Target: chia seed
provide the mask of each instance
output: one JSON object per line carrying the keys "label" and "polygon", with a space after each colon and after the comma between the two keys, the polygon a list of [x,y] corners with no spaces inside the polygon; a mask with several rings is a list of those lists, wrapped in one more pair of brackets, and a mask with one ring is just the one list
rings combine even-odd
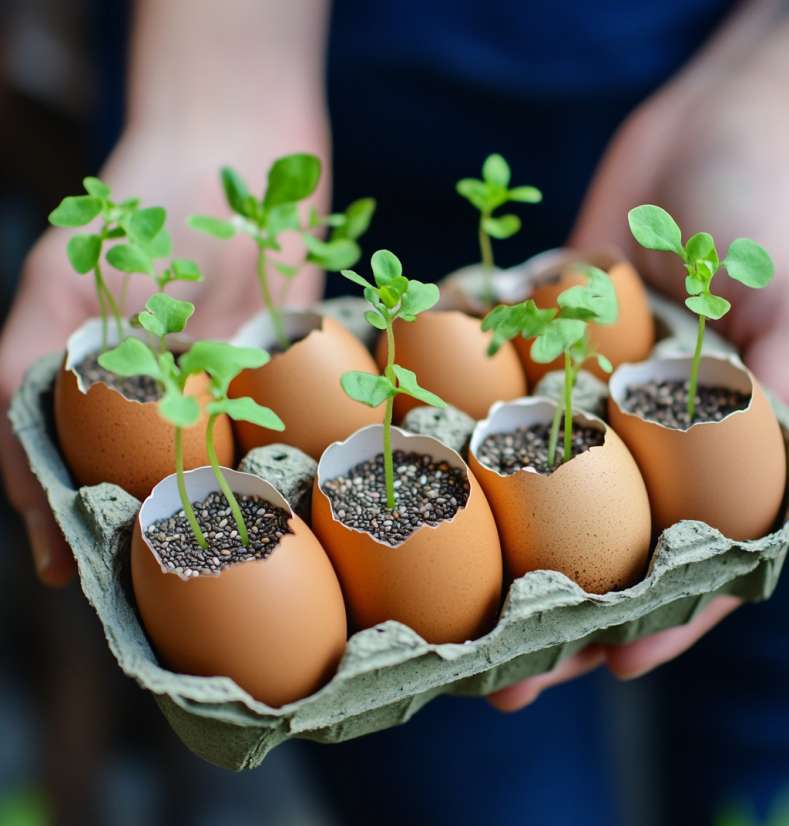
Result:
{"label": "chia seed", "polygon": [[695,414],[691,423],[687,410],[689,387],[689,381],[653,381],[646,384],[627,388],[623,406],[625,410],[646,419],[674,428],[684,430],[694,423],[720,421],[733,412],[747,408],[751,396],[726,387],[699,385],[697,389]]}
{"label": "chia seed", "polygon": [[99,352],[88,355],[74,368],[82,380],[83,386],[90,387],[98,382],[102,382],[119,392],[128,400],[140,402],[157,402],[161,397],[161,390],[156,380],[148,376],[121,377],[101,367],[98,361]]}

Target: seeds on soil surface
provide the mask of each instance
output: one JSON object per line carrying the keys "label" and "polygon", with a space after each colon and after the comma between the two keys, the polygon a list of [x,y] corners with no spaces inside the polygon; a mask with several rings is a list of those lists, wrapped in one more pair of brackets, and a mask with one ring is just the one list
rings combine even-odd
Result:
{"label": "seeds on soil surface", "polygon": [[645,384],[627,388],[623,406],[626,411],[667,426],[679,429],[686,429],[693,423],[720,421],[733,412],[747,408],[751,396],[726,387],[700,385],[697,389],[695,414],[692,423],[688,417],[687,409],[689,381],[652,381]]}
{"label": "seeds on soil surface", "polygon": [[169,518],[156,521],[146,529],[147,540],[166,568],[172,571],[182,571],[183,575],[215,574],[239,562],[255,559],[264,559],[272,553],[283,536],[293,532],[288,525],[288,512],[258,497],[236,495],[250,535],[250,544],[245,548],[240,544],[237,530],[227,531],[229,509],[223,494],[213,491],[203,500],[193,504],[201,529],[208,543],[208,549],[202,549],[197,542],[182,510]]}
{"label": "seeds on soil surface", "polygon": [[157,402],[161,396],[161,390],[155,379],[148,376],[135,376],[124,378],[104,369],[98,362],[99,353],[93,353],[84,358],[75,368],[81,379],[84,386],[88,388],[101,381],[121,393],[124,397],[132,401],[143,402]]}
{"label": "seeds on soil surface", "polygon": [[437,526],[440,522],[452,519],[460,508],[464,507],[468,499],[470,488],[465,472],[445,462],[437,461],[428,455],[395,450],[393,454],[395,474],[403,483],[396,489],[396,504],[393,510],[387,509],[383,454],[354,466],[344,475],[323,483],[322,489],[331,502],[335,515],[347,527],[368,532],[378,541],[395,546],[405,540],[423,525]]}
{"label": "seeds on soil surface", "polygon": [[[563,453],[563,429],[560,428],[556,454],[556,464],[551,468],[548,463],[548,446],[550,431],[550,424],[538,424],[527,428],[518,428],[514,431],[490,434],[482,443],[476,453],[478,459],[485,466],[503,475],[511,475],[522,469],[531,469],[543,474],[548,474],[559,467]],[[572,437],[572,453],[574,457],[593,447],[602,445],[604,441],[604,432],[600,429],[592,427],[574,426]]]}

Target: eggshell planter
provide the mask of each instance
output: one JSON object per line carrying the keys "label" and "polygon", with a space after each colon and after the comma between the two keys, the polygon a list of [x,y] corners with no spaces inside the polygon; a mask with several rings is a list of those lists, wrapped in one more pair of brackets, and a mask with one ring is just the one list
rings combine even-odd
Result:
{"label": "eggshell planter", "polygon": [[574,425],[598,429],[605,434],[603,444],[589,449],[545,475],[532,469],[522,469],[510,475],[503,475],[480,462],[476,452],[489,435],[551,422],[557,405],[546,399],[532,397],[494,405],[486,419],[478,423],[471,440],[469,461],[473,472],[484,489],[494,513],[510,575],[515,578],[540,569],[560,571],[590,593],[602,594],[627,587],[640,579],[645,571],[651,536],[651,521],[646,489],[636,464],[623,442],[600,418],[580,413],[574,415]]}
{"label": "eggshell planter", "polygon": [[249,396],[259,403],[276,411],[285,424],[284,434],[259,427],[247,422],[234,422],[239,451],[243,454],[256,447],[285,440],[317,460],[329,443],[345,437],[362,426],[383,422],[383,408],[369,408],[350,399],[341,388],[340,377],[346,371],[354,370],[377,373],[375,362],[363,344],[335,319],[307,311],[284,310],[285,329],[293,344],[283,353],[276,352],[277,340],[269,313],[261,313],[240,329],[233,339],[235,345],[260,347],[273,352],[270,362],[258,369],[245,371],[234,380],[230,389],[231,397]]}
{"label": "eggshell planter", "polygon": [[502,563],[498,534],[489,505],[477,481],[457,453],[431,437],[410,434],[397,428],[392,429],[392,449],[426,455],[460,469],[466,474],[471,488],[468,499],[451,520],[442,521],[436,526],[423,525],[397,546],[380,542],[367,532],[347,527],[336,515],[321,484],[344,474],[352,467],[381,453],[383,445],[383,426],[377,425],[359,430],[344,442],[331,444],[319,461],[312,501],[312,525],[337,570],[348,604],[354,628],[367,628],[388,620],[396,620],[412,628],[426,640],[433,643],[464,642],[481,636],[494,625],[501,599]]}
{"label": "eggshell planter", "polygon": [[[507,400],[524,396],[527,390],[525,377],[513,345],[507,342],[494,357],[485,355],[493,333],[483,333],[478,319],[457,311],[434,311],[422,313],[414,322],[395,321],[396,363],[417,373],[420,384],[435,393],[446,402],[475,418],[483,418],[491,404],[499,400]],[[394,400],[395,417],[398,422],[413,408],[422,405],[420,401],[400,393]],[[378,338],[376,358],[380,371],[385,368],[387,355],[386,338],[384,334]]]}
{"label": "eggshell planter", "polygon": [[626,411],[623,404],[627,389],[654,380],[688,380],[693,359],[686,357],[667,358],[620,366],[610,381],[609,416],[612,425],[631,449],[646,481],[656,530],[662,530],[684,518],[706,522],[728,537],[738,540],[755,539],[767,533],[775,523],[786,487],[786,458],[782,449],[782,435],[778,421],[763,391],[752,375],[735,357],[703,356],[700,364],[699,385],[723,386],[751,396],[747,408],[730,414],[719,422],[699,422],[684,430],[666,426]]}
{"label": "eggshell planter", "polygon": [[[42,359],[32,368],[12,403],[10,418],[76,559],[81,586],[99,616],[111,650],[123,671],[154,697],[176,733],[190,749],[212,763],[235,770],[254,768],[280,743],[296,737],[329,744],[401,724],[440,693],[481,696],[528,676],[546,672],[589,643],[618,644],[689,622],[718,594],[733,594],[747,601],[765,600],[774,591],[789,545],[789,514],[786,498],[776,523],[759,540],[735,541],[700,521],[674,523],[655,540],[645,577],[629,588],[600,595],[589,593],[558,571],[530,571],[510,584],[496,625],[477,641],[431,644],[410,627],[391,620],[352,634],[334,677],[313,695],[277,708],[261,703],[227,676],[200,677],[181,674],[165,667],[155,654],[135,612],[129,573],[129,541],[141,503],[116,485],[104,484],[76,489],[57,448],[52,421],[51,388],[63,357],[58,354]],[[658,329],[667,335],[659,344],[661,352],[692,351],[696,329],[695,318],[663,298],[649,296]],[[448,437],[460,435],[457,417],[442,415],[418,417],[413,410],[408,420],[427,419],[435,434],[445,420]],[[789,451],[789,410],[772,401],[782,431],[784,452]],[[731,347],[711,331],[706,345],[719,350]],[[303,475],[303,464],[294,464],[294,479]],[[285,460],[276,464],[284,475]]]}
{"label": "eggshell planter", "polygon": [[[138,498],[144,498],[158,482],[171,472],[175,464],[175,432],[173,426],[159,415],[156,402],[144,403],[128,399],[102,381],[86,387],[75,369],[87,356],[101,349],[101,319],[91,319],[81,326],[68,340],[65,358],[56,378],[54,390],[54,414],[59,444],[66,462],[77,484],[87,486],[111,481]],[[205,411],[196,425],[183,430],[184,466],[189,469],[209,463],[204,440],[208,417]],[[222,415],[215,425],[214,438],[219,462],[233,464],[234,448],[230,422]],[[186,391],[199,399],[202,406],[210,400],[209,379],[204,375],[194,375],[186,383]],[[128,328],[125,335],[146,341],[144,331]],[[110,325],[109,346],[118,344],[116,328]]]}

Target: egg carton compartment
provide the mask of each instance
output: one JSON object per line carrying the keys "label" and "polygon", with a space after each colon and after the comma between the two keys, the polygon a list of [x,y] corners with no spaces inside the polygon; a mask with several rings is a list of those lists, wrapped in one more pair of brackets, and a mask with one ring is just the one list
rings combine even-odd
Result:
{"label": "egg carton compartment", "polygon": [[[434,697],[443,693],[480,696],[544,671],[591,643],[621,644],[691,620],[718,594],[732,594],[750,602],[767,599],[775,588],[789,545],[789,501],[784,504],[785,515],[772,533],[758,541],[734,542],[701,522],[680,522],[660,535],[645,578],[629,589],[600,596],[587,593],[560,572],[532,571],[511,584],[496,627],[482,638],[463,644],[429,644],[408,627],[392,621],[354,633],[334,678],[314,695],[276,709],[256,701],[228,678],[178,675],[160,665],[140,624],[131,592],[128,566],[130,530],[141,502],[110,483],[75,490],[59,453],[51,421],[51,388],[62,357],[56,353],[35,363],[13,401],[10,417],[77,561],[82,590],[100,618],[109,647],[124,672],[153,695],[175,732],[192,751],[216,765],[235,770],[254,768],[279,743],[295,737],[326,743],[338,742],[403,723]],[[315,463],[293,448],[274,445],[252,451],[242,464],[245,470],[266,476],[299,511],[306,512]],[[408,427],[445,438],[453,447],[463,450],[474,422],[463,413],[420,408],[409,413]],[[695,321],[682,309],[654,295],[651,305],[661,328],[669,333],[656,347],[663,353],[688,352],[694,343]],[[320,308],[349,323],[363,306],[345,298],[341,303],[326,302]],[[583,382],[584,406],[599,405],[606,390],[601,383]],[[774,402],[789,455],[789,409]],[[705,344],[709,350],[732,351],[729,345],[712,333]],[[542,390],[550,395],[555,380],[548,375]]]}

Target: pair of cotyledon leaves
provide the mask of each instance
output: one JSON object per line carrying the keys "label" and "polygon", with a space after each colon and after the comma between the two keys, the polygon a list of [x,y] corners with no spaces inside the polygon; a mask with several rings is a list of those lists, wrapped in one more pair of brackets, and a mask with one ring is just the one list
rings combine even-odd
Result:
{"label": "pair of cotyledon leaves", "polygon": [[769,284],[774,274],[774,267],[770,256],[762,246],[748,238],[739,238],[732,242],[722,262],[719,257],[714,240],[710,234],[705,232],[695,233],[683,246],[681,229],[667,211],[657,206],[648,204],[636,207],[629,212],[628,219],[631,232],[640,245],[648,249],[674,252],[683,262],[687,272],[685,287],[689,297],[685,301],[686,306],[697,315],[714,320],[722,318],[732,307],[729,301],[710,292],[712,279],[722,266],[731,278],[751,288],[763,288]]}

